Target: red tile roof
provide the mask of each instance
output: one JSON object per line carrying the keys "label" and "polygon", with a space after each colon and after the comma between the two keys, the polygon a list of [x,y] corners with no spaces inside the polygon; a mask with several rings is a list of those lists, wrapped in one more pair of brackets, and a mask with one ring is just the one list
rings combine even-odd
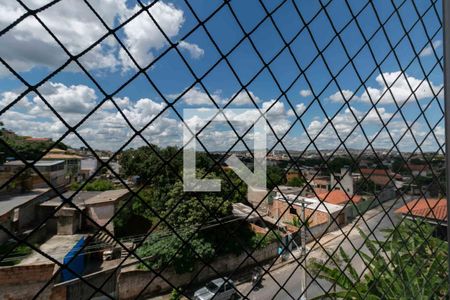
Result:
{"label": "red tile roof", "polygon": [[361,174],[366,176],[382,176],[391,177],[397,179],[402,179],[402,176],[399,174],[394,173],[391,171],[387,169],[375,169],[365,168],[361,168],[360,171]]}
{"label": "red tile roof", "polygon": [[429,165],[425,164],[416,164],[409,163],[406,167],[412,171],[418,171],[420,172],[429,170]]}
{"label": "red tile roof", "polygon": [[344,204],[350,200],[354,202],[355,203],[359,203],[362,199],[360,195],[352,195],[354,196],[349,198],[347,194],[344,191],[340,190],[332,190],[334,191],[327,192],[323,192],[318,194],[318,198],[321,200],[325,201],[332,204]]}
{"label": "red tile roof", "polygon": [[24,140],[29,141],[48,141],[51,139],[49,138],[43,138],[33,137],[29,137]]}
{"label": "red tile roof", "polygon": [[405,205],[395,211],[397,213],[432,219],[446,221],[447,219],[447,199],[426,198],[422,198],[411,201]]}

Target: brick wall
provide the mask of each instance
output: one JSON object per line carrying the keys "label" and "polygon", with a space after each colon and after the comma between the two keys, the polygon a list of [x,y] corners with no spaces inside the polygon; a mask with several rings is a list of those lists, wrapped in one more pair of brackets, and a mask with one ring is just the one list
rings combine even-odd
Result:
{"label": "brick wall", "polygon": [[[52,277],[54,269],[54,264],[44,264],[40,265],[19,266],[5,267],[0,267],[0,299],[16,300],[23,299],[32,299],[35,295]],[[49,289],[45,291],[41,298],[46,300],[50,296],[52,284],[51,284]]]}

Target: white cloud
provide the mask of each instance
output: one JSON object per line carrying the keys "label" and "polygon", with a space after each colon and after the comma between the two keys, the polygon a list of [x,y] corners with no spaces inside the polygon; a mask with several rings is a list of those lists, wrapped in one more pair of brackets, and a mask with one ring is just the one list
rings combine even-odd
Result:
{"label": "white cloud", "polygon": [[[415,99],[420,100],[433,97],[435,93],[438,94],[443,84],[437,85],[433,84],[431,81],[419,79],[405,74],[400,71],[396,72],[387,72],[377,76],[376,81],[380,87],[376,88],[370,87],[360,96],[361,101],[366,102],[370,102],[370,97],[374,103],[380,100],[379,104],[392,104],[394,101],[400,104],[406,101],[415,101]],[[390,87],[388,91],[388,87]]]}
{"label": "white cloud", "polygon": [[[30,93],[2,115],[1,120],[7,128],[12,130],[19,134],[40,137],[49,137],[57,140],[67,129],[38,96]],[[77,130],[95,149],[116,149],[126,142],[133,132],[116,108],[108,101],[89,117]],[[61,83],[50,82],[39,89],[44,98],[50,103],[69,125],[76,125],[88,112],[92,110],[99,100],[94,90],[88,86],[82,85],[67,86]],[[166,107],[166,103],[160,103],[150,99],[144,98],[133,101],[126,97],[114,99],[132,125],[138,130],[148,123],[161,111]],[[167,113],[162,113],[142,134],[151,142],[157,142],[162,145],[173,144],[181,141],[180,122],[170,117]],[[0,104],[4,106],[19,95],[11,91],[0,94]],[[73,138],[71,146],[81,146],[79,140]]]}
{"label": "white cloud", "polygon": [[420,52],[420,56],[423,57],[425,57],[433,54],[433,49],[436,50],[440,47],[441,47],[443,43],[442,40],[436,40],[431,43],[430,43]]}
{"label": "white cloud", "polygon": [[235,96],[236,95],[231,96],[231,97],[228,101],[234,97],[233,102],[232,100],[232,105],[242,105],[253,104],[252,101],[252,99],[257,104],[261,102],[261,99],[255,95],[252,91],[247,91],[243,90],[240,92]]}
{"label": "white cloud", "polygon": [[304,103],[299,103],[301,104],[297,104],[295,107],[297,114],[299,115],[305,111],[306,107]]}
{"label": "white cloud", "polygon": [[[169,43],[147,13],[144,11],[131,21],[124,26],[124,33],[126,37],[125,44],[130,53],[141,67],[145,67],[153,60],[154,56],[153,50],[159,50]],[[185,20],[184,14],[183,10],[176,8],[172,3],[165,3],[160,1],[151,6],[149,12],[153,17],[167,37],[170,38],[177,36]],[[197,45],[181,41],[180,47],[186,49],[193,58],[199,58],[204,54],[204,50]],[[120,51],[120,57],[125,70],[131,68],[136,68],[122,48]],[[137,4],[132,11],[137,11],[139,6]]]}
{"label": "white cloud", "polygon": [[180,48],[185,50],[189,52],[190,56],[195,59],[199,59],[200,58],[204,55],[204,50],[198,46],[199,45],[189,43],[184,41],[180,41],[178,45]]}
{"label": "white cloud", "polygon": [[303,89],[305,90],[302,90],[299,92],[300,96],[305,97],[311,96],[312,94],[311,90],[307,89]]}
{"label": "white cloud", "polygon": [[75,85],[67,86],[61,83],[48,82],[42,86],[39,90],[43,96],[55,110],[61,113],[85,114],[95,107],[97,97],[93,89],[85,85]]}
{"label": "white cloud", "polygon": [[[182,96],[181,100],[182,100],[188,105],[205,105],[209,106],[214,104],[213,103],[210,97],[202,90],[201,90],[197,87],[193,87],[187,92]],[[219,105],[223,103],[224,99],[220,96],[218,92],[216,92],[211,94],[212,99]],[[175,97],[178,95],[171,95],[168,97]]]}
{"label": "white cloud", "polygon": [[[0,38],[0,56],[17,71],[26,72],[38,67],[45,67],[53,69],[63,64],[69,57],[33,16],[26,18]],[[68,50],[72,54],[78,54],[107,33],[106,29],[83,1],[73,0],[66,0],[56,3],[38,14],[42,20]],[[167,45],[167,41],[144,10],[134,19],[123,28],[123,42],[140,66],[148,65],[154,57],[154,52]],[[80,60],[87,69],[101,69],[114,71],[120,66],[124,71],[135,67],[123,49],[120,48],[115,38],[111,36],[82,56]],[[149,11],[170,39],[177,36],[185,20],[183,11],[172,4],[160,1],[152,6]],[[106,0],[89,2],[111,28],[120,21],[122,22],[138,11],[139,5],[129,8],[126,0]],[[14,1],[0,1],[0,28],[4,28],[26,12]],[[185,43],[181,45],[195,58],[199,58],[203,54],[204,50],[194,44]],[[38,0],[30,0],[27,4],[33,8],[40,8],[45,2]],[[3,70],[1,76],[7,73]]]}
{"label": "white cloud", "polygon": [[394,72],[386,72],[377,76],[375,79],[379,87],[369,87],[359,96],[356,95],[351,98],[353,91],[345,90],[339,91],[329,97],[330,101],[343,102],[342,93],[346,100],[353,99],[352,100],[370,103],[372,102],[384,105],[391,104],[395,101],[399,104],[409,101],[421,100],[433,97],[436,95],[440,97],[442,93],[442,84],[435,84],[429,80],[424,80],[409,76],[399,71]]}
{"label": "white cloud", "polygon": [[[342,90],[335,93],[330,96],[329,97],[330,100],[336,102],[340,102],[349,101],[353,94],[353,92],[349,90]],[[356,96],[351,99],[357,99],[357,97]]]}

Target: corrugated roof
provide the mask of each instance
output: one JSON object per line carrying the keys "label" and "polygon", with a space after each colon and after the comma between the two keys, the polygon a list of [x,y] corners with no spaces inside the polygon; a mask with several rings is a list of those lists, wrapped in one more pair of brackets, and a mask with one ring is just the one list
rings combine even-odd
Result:
{"label": "corrugated roof", "polygon": [[45,159],[49,159],[53,160],[58,159],[58,160],[75,159],[82,159],[83,157],[77,155],[60,153],[48,153],[42,158]]}

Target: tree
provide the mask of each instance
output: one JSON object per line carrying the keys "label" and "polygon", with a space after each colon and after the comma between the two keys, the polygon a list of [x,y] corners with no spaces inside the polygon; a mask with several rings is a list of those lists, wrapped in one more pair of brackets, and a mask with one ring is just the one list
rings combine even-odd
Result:
{"label": "tree", "polygon": [[180,227],[202,224],[210,220],[214,222],[217,218],[222,218],[231,214],[232,207],[230,201],[222,198],[220,193],[192,192],[184,192],[181,181],[179,181],[171,187],[171,189],[168,193],[168,197],[163,208],[162,215],[167,215],[166,221],[173,226]]}
{"label": "tree", "polygon": [[328,165],[329,171],[332,173],[336,173],[340,172],[341,168],[345,167],[346,166],[351,167],[354,165],[354,161],[351,158],[347,157],[337,157],[333,159],[328,163]]}
{"label": "tree", "polygon": [[[152,268],[158,270],[166,267],[170,265],[174,267],[175,271],[180,274],[194,271],[195,263],[199,260],[206,262],[210,261],[214,257],[215,251],[211,243],[208,242],[197,234],[192,234],[192,230],[188,229],[184,230],[177,230],[178,236],[176,234],[169,232],[158,232],[151,234],[149,238],[144,242],[142,246],[137,249],[137,254],[142,258],[147,258],[146,261]],[[146,269],[147,268],[143,263],[138,267]]]}
{"label": "tree", "polygon": [[[447,265],[448,252],[447,243],[432,236],[434,227],[422,222],[405,220],[395,229],[384,230],[386,241],[371,240],[359,229],[360,235],[364,238],[369,254],[362,251],[358,252],[368,270],[361,277],[353,266],[349,256],[341,247],[337,259],[346,266],[332,265],[324,265],[315,261],[309,264],[319,277],[333,283],[338,287],[338,291],[326,294],[326,296],[338,299],[358,299],[364,296],[368,299],[444,299],[447,293],[448,272]],[[377,252],[381,247],[385,251]]]}
{"label": "tree", "polygon": [[[111,190],[115,189],[115,188],[114,184],[110,181],[105,179],[97,179],[87,183],[84,187],[83,190],[88,191],[104,191]],[[71,184],[70,189],[73,190],[78,190],[81,185],[82,184],[78,183],[75,182]]]}
{"label": "tree", "polygon": [[375,183],[369,179],[361,178],[363,179],[359,179],[355,184],[355,188],[356,186],[355,192],[360,193],[364,192],[367,193],[375,193],[375,192],[377,188]]}
{"label": "tree", "polygon": [[301,187],[305,185],[305,180],[299,177],[295,177],[291,179],[287,182],[288,187],[289,186],[298,187]]}
{"label": "tree", "polygon": [[285,174],[284,170],[276,166],[267,166],[267,171],[266,169],[267,175],[267,185],[268,189],[272,189],[276,186],[281,185],[285,183]]}

